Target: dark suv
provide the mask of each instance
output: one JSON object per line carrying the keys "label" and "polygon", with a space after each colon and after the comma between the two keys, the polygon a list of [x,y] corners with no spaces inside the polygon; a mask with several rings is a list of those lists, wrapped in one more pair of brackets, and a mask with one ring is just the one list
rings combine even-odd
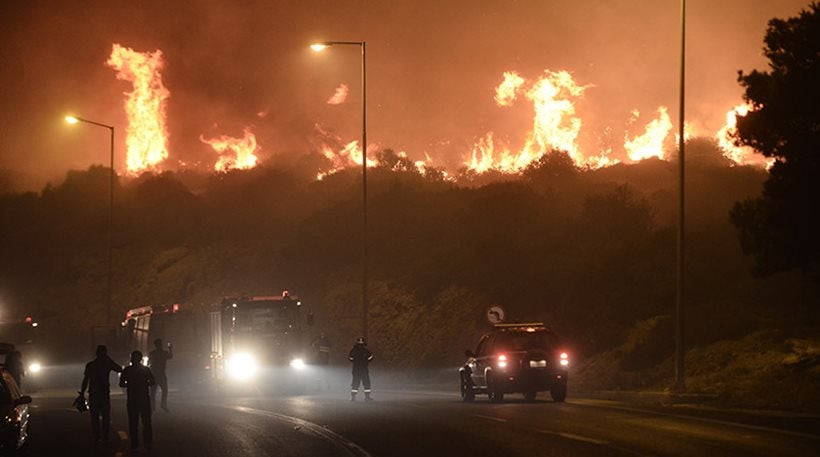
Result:
{"label": "dark suv", "polygon": [[549,391],[553,400],[562,403],[566,398],[569,356],[556,335],[542,323],[517,323],[515,324],[495,324],[493,331],[481,337],[475,352],[468,350],[465,354],[468,358],[464,366],[459,369],[461,397],[465,401],[474,401],[476,393],[486,393],[492,402],[501,402],[506,393],[523,393],[526,401],[533,401],[539,391]]}

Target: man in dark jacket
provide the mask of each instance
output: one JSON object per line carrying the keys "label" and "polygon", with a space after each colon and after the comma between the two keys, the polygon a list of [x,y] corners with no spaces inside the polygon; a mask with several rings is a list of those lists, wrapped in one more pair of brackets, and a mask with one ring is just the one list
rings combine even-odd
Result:
{"label": "man in dark jacket", "polygon": [[367,348],[365,339],[360,337],[354,345],[349,354],[349,360],[353,363],[351,391],[351,401],[355,401],[359,390],[359,385],[363,383],[366,402],[371,400],[371,385],[368,366],[373,357],[372,353]]}
{"label": "man in dark jacket", "polygon": [[107,346],[99,345],[96,350],[96,359],[88,363],[85,368],[80,394],[83,398],[87,389],[89,393],[89,408],[95,445],[101,441],[107,444],[109,439],[110,417],[110,375],[111,371],[120,372],[124,371],[121,366],[107,356]]}
{"label": "man in dark jacket", "polygon": [[132,450],[138,446],[139,442],[138,431],[138,423],[141,418],[143,429],[143,436],[145,447],[150,448],[152,440],[151,407],[149,389],[155,382],[151,370],[141,363],[143,356],[139,350],[131,353],[131,366],[125,368],[120,377],[119,386],[127,389],[127,409],[129,424],[129,433]]}
{"label": "man in dark jacket", "polygon": [[156,382],[151,388],[151,406],[152,412],[156,407],[156,395],[157,387],[162,388],[162,393],[160,407],[166,412],[168,412],[167,404],[168,390],[168,385],[166,371],[167,361],[173,358],[173,345],[169,342],[167,347],[167,351],[162,348],[163,344],[163,340],[158,338],[154,341],[155,349],[149,353],[148,364],[154,377]]}

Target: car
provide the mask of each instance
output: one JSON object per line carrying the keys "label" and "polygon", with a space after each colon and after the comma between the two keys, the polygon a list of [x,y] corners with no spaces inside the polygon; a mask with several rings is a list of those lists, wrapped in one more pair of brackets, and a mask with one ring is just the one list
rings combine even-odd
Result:
{"label": "car", "polygon": [[549,391],[554,402],[562,402],[566,399],[569,362],[569,355],[558,337],[550,328],[539,322],[530,323],[509,323],[495,324],[493,330],[480,338],[475,351],[470,350],[464,351],[468,361],[459,369],[460,391],[462,399],[467,402],[473,401],[477,394],[487,394],[491,402],[502,402],[505,394],[514,393],[522,393],[526,401],[535,401],[538,392]]}
{"label": "car", "polygon": [[29,395],[22,395],[19,388],[14,380],[8,372],[2,371],[0,378],[0,455],[12,455],[25,448],[28,442],[29,404],[33,401]]}
{"label": "car", "polygon": [[29,405],[32,401],[31,397],[27,395],[22,395],[21,390],[12,376],[3,366],[6,360],[6,356],[14,350],[15,346],[10,343],[0,343],[0,392],[0,455],[13,455],[26,447],[28,441]]}

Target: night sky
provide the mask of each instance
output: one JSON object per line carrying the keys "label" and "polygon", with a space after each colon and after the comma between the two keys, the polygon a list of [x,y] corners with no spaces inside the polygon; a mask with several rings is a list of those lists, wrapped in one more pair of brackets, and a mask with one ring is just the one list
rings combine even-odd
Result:
{"label": "night sky", "polygon": [[[348,142],[358,138],[360,130],[360,61],[357,47],[335,48],[317,55],[307,47],[316,40],[366,40],[368,53],[368,143],[404,151],[414,160],[428,154],[437,166],[456,167],[466,159],[475,141],[489,131],[513,145],[520,144],[532,124],[532,104],[518,103],[509,109],[497,106],[492,97],[504,71],[515,70],[526,78],[537,78],[545,69],[570,71],[578,84],[592,85],[575,106],[584,123],[578,141],[585,154],[595,154],[603,142],[622,143],[624,133],[639,131],[661,105],[667,106],[676,125],[679,60],[678,0],[627,1],[480,1],[194,1],[190,2],[144,1],[5,1],[0,8],[0,171],[16,189],[39,189],[48,181],[59,181],[68,169],[81,169],[96,163],[107,163],[107,131],[87,126],[67,126],[61,119],[70,112],[117,127],[116,157],[118,173],[123,171],[125,118],[123,93],[132,89],[105,65],[114,42],[141,51],[162,50],[166,61],[163,80],[171,95],[167,105],[171,155],[164,168],[195,167],[209,169],[217,156],[198,137],[239,136],[248,125],[260,140],[262,161],[290,164],[317,147],[317,124]],[[742,101],[736,71],[765,67],[761,43],[769,18],[795,16],[808,0],[689,0],[687,24],[687,120],[700,133],[711,136],[724,124],[726,112]],[[346,103],[330,106],[327,101],[342,82],[351,88]],[[647,114],[635,125],[628,125],[633,109]]]}

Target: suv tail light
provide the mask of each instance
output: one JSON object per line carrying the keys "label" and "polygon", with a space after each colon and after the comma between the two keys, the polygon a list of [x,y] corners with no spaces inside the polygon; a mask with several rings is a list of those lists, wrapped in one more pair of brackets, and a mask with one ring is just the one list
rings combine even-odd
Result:
{"label": "suv tail light", "polygon": [[507,359],[506,355],[502,354],[498,356],[497,360],[497,364],[499,368],[505,368],[507,365]]}
{"label": "suv tail light", "polygon": [[566,352],[562,352],[561,354],[560,352],[560,365],[565,367],[569,365],[569,357],[567,353]]}

